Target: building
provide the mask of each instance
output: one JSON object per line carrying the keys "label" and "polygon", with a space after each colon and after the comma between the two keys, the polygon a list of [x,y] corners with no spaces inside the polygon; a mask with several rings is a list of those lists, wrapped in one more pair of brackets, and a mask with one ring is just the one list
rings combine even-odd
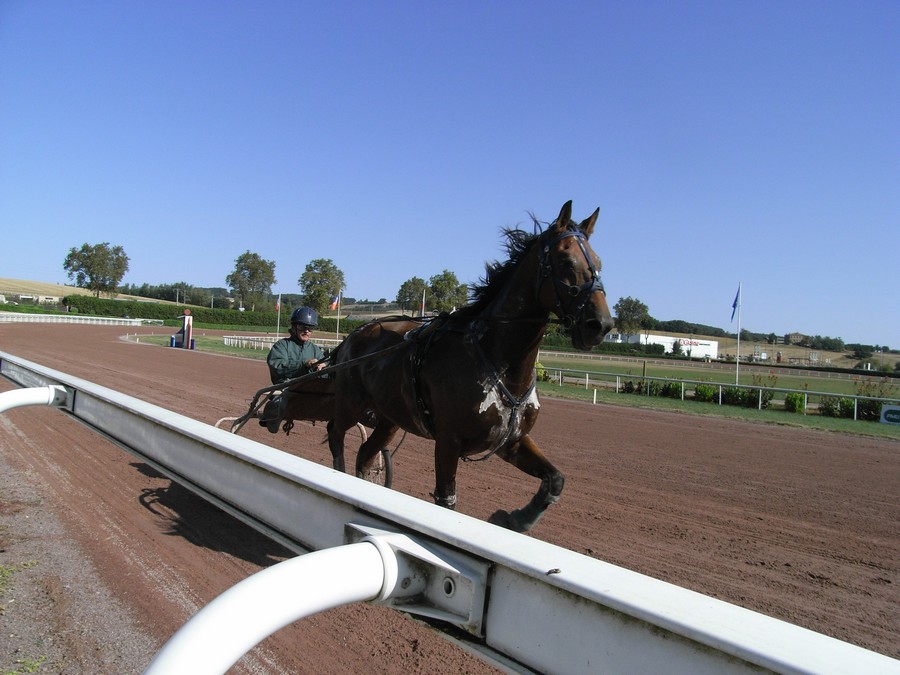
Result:
{"label": "building", "polygon": [[614,343],[649,344],[659,344],[664,346],[666,353],[672,353],[674,344],[679,342],[680,348],[680,353],[685,356],[689,356],[693,358],[699,358],[718,359],[718,341],[695,338],[688,338],[665,335],[658,335],[642,333],[628,336],[620,333],[608,333],[603,341]]}

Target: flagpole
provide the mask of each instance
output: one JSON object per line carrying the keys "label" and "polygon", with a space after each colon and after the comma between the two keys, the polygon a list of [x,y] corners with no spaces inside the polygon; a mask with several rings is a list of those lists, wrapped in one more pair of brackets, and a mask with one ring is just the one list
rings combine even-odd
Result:
{"label": "flagpole", "polygon": [[280,335],[280,319],[281,297],[281,292],[278,296],[277,307],[276,305],[277,311],[277,321],[276,336]]}
{"label": "flagpole", "polygon": [[423,289],[422,299],[420,311],[420,317],[424,318],[425,310],[425,303],[426,289]]}
{"label": "flagpole", "polygon": [[741,329],[742,292],[742,283],[739,281],[738,297],[737,301],[738,305],[737,307],[738,315],[736,358],[736,374],[735,385],[739,384],[740,347]]}
{"label": "flagpole", "polygon": [[339,332],[341,309],[342,293],[343,292],[339,291],[337,305],[337,311],[336,334],[336,339],[339,339]]}

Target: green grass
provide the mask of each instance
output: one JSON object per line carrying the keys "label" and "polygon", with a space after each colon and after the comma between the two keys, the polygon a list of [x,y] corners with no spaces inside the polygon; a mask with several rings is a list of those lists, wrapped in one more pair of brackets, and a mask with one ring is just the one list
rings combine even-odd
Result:
{"label": "green grass", "polygon": [[[786,425],[831,431],[837,431],[900,440],[900,426],[837,418],[830,418],[812,414],[805,415],[777,410],[762,410],[658,397],[652,397],[597,390],[597,402],[601,403],[670,411],[688,414],[723,417],[754,422]],[[546,360],[541,363],[545,368],[560,368],[592,372],[606,372],[632,376],[637,380],[643,373],[643,364],[621,363],[614,361],[590,362],[579,359],[567,360]],[[646,375],[652,377],[667,377],[678,379],[706,380],[717,383],[734,384],[733,372],[648,365]],[[195,348],[200,351],[265,360],[268,351],[226,347],[221,336],[199,336],[195,335]],[[593,390],[574,385],[563,385],[541,382],[538,390],[543,396],[593,401]],[[809,378],[811,390],[855,394],[853,381]],[[140,336],[141,342],[168,346],[169,335]],[[802,389],[802,382],[794,383],[780,377],[777,386]],[[741,377],[742,383],[752,384],[752,376]],[[833,389],[825,388],[827,382]]]}
{"label": "green grass", "polygon": [[0,594],[4,593],[8,588],[14,573],[24,569],[28,569],[38,564],[36,561],[29,561],[15,566],[8,566],[0,565]]}
{"label": "green grass", "polygon": [[[833,418],[812,414],[791,413],[781,410],[748,408],[732,406],[634,394],[617,394],[611,391],[597,390],[596,403],[668,411],[696,415],[721,417],[746,421],[799,427],[803,428],[850,433],[900,441],[900,426],[842,418]],[[573,385],[559,385],[543,381],[538,388],[540,394],[544,396],[593,402],[595,390]]]}
{"label": "green grass", "polygon": [[10,671],[4,671],[1,675],[23,675],[26,673],[34,673],[38,671],[47,658],[46,656],[42,656],[35,659],[20,659],[15,662],[22,666]]}
{"label": "green grass", "polygon": [[[267,350],[257,350],[226,346],[221,336],[198,336],[195,334],[194,338],[195,350],[200,351],[211,352],[226,355],[265,360],[268,353]],[[170,334],[164,335],[142,335],[138,336],[139,342],[168,347],[170,340]]]}

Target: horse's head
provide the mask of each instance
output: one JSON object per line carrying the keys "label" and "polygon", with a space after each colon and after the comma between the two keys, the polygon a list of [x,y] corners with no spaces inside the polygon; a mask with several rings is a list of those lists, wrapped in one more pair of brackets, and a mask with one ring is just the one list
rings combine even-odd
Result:
{"label": "horse's head", "polygon": [[600,343],[605,335],[615,326],[609,310],[603,285],[600,279],[601,261],[588,243],[599,214],[599,208],[579,225],[571,220],[572,201],[568,201],[563,206],[558,217],[542,236],[539,253],[542,280],[548,280],[552,283],[541,283],[540,299],[543,306],[557,315],[566,331],[570,333],[573,346],[585,351]]}

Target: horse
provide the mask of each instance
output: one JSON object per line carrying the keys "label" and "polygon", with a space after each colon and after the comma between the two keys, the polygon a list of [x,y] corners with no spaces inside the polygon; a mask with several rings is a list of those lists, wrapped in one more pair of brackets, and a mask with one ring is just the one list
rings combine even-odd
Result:
{"label": "horse", "polygon": [[400,429],[434,441],[435,491],[431,495],[436,504],[453,510],[457,504],[456,477],[459,460],[485,459],[494,454],[541,481],[539,489],[527,505],[511,512],[497,510],[488,521],[521,533],[533,527],[551,503],[559,501],[565,477],[546,459],[529,434],[539,414],[535,366],[540,343],[553,313],[577,349],[586,351],[599,344],[614,325],[600,278],[601,262],[589,244],[600,208],[578,225],[571,220],[572,201],[568,201],[546,229],[532,233],[517,229],[505,229],[508,261],[486,264],[486,275],[474,286],[470,302],[461,309],[423,322],[405,316],[370,321],[348,335],[332,356],[335,367],[335,405],[327,430],[335,470],[344,471],[344,434],[361,418],[372,420],[375,429],[357,453],[356,473],[360,476]]}

